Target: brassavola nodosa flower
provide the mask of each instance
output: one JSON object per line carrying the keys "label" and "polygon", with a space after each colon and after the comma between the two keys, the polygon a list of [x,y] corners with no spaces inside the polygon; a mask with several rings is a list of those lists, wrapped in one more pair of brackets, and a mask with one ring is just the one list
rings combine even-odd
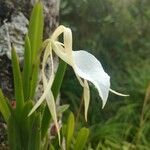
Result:
{"label": "brassavola nodosa flower", "polygon": [[[70,29],[61,25],[54,32],[51,37],[51,38],[48,39],[43,43],[45,48],[42,65],[42,77],[44,88],[44,92],[40,98],[31,111],[29,115],[33,113],[41,104],[45,99],[52,115],[52,117],[56,126],[57,130],[59,130],[58,128],[57,121],[56,108],[54,99],[52,91],[50,90],[53,82],[54,76],[53,59],[52,55],[52,51],[54,51],[57,56],[73,68],[74,71],[76,76],[84,90],[83,99],[84,97],[85,117],[86,121],[87,119],[87,115],[90,99],[90,94],[88,82],[89,82],[93,83],[97,90],[102,100],[102,107],[104,107],[106,103],[108,97],[109,91],[113,92],[119,95],[126,96],[126,95],[121,94],[114,91],[110,89],[110,79],[109,75],[105,72],[100,62],[91,54],[83,50],[73,51],[72,48],[72,33]],[[49,81],[46,77],[44,70],[48,56],[49,57],[51,58],[52,70],[52,72]],[[58,40],[58,39],[61,34],[63,34],[63,43],[59,41]]]}

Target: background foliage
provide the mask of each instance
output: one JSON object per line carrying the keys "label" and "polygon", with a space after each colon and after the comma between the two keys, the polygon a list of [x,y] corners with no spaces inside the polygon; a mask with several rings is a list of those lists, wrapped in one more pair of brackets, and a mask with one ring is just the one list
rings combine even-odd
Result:
{"label": "background foliage", "polygon": [[148,134],[150,131],[150,112],[148,109],[150,106],[150,95],[149,97],[150,90],[148,86],[150,82],[150,11],[150,0],[119,0],[121,1],[113,0],[62,0],[60,12],[60,23],[69,26],[73,30],[74,38],[74,47],[77,49],[85,48],[97,57],[102,63],[102,64],[111,77],[112,88],[121,92],[130,94],[129,98],[120,97],[110,94],[108,101],[105,108],[101,111],[101,103],[95,90],[91,85],[92,90],[91,93],[91,102],[88,117],[88,123],[84,122],[83,113],[83,106],[81,102],[82,99],[80,94],[81,92],[80,86],[74,80],[70,80],[74,75],[69,68],[63,85],[62,103],[69,103],[72,110],[76,115],[77,126],[87,125],[92,130],[89,140],[92,144],[89,144],[89,148],[106,149],[108,148],[115,149],[125,148],[130,149],[149,149],[150,145],[148,141],[150,141],[150,138]]}

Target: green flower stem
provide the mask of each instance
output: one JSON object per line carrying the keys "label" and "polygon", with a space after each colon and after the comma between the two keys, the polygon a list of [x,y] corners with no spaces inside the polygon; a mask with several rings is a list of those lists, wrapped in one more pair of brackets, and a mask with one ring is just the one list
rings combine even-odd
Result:
{"label": "green flower stem", "polygon": [[[60,60],[60,62],[56,73],[55,78],[53,82],[52,88],[52,92],[54,96],[54,99],[56,99],[59,93],[60,89],[65,73],[67,65],[64,61]],[[41,126],[42,130],[41,129],[42,133],[41,136],[43,140],[43,138],[44,138],[47,131],[48,130],[51,118],[50,112],[48,106],[46,106],[43,114],[42,123],[42,128]]]}

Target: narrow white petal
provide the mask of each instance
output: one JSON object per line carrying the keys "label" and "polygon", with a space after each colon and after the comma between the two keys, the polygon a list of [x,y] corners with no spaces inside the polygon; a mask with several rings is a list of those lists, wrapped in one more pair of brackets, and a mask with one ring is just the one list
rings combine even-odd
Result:
{"label": "narrow white petal", "polygon": [[50,79],[47,85],[46,90],[44,90],[44,92],[40,98],[34,106],[30,112],[28,116],[30,116],[42,103],[45,99],[51,88],[52,83],[52,79],[51,81]]}
{"label": "narrow white petal", "polygon": [[79,51],[73,51],[73,57],[74,63],[73,67],[77,75],[81,76],[80,77],[93,83],[97,89],[101,98],[102,98],[103,105],[102,105],[104,108],[104,104],[105,106],[107,100],[110,87],[110,78],[106,72],[104,70],[100,62],[91,54],[85,51],[81,50]]}
{"label": "narrow white petal", "polygon": [[65,54],[65,49],[64,48],[60,43],[56,42],[53,41],[52,44],[52,48],[53,50],[59,58],[60,58],[65,62],[70,65],[71,65],[71,59],[67,54],[66,52]]}
{"label": "narrow white petal", "polygon": [[51,90],[50,91],[47,96],[46,99],[47,104],[52,116],[54,122],[58,133],[59,145],[60,143],[60,134],[59,127],[57,119],[56,106],[55,102],[54,97]]}
{"label": "narrow white petal", "polygon": [[67,54],[70,55],[72,54],[72,33],[70,29],[69,28],[65,28],[64,31],[64,43],[65,49]]}
{"label": "narrow white petal", "polygon": [[84,82],[84,100],[85,114],[85,119],[87,122],[87,117],[88,111],[90,100],[90,92],[88,83],[85,79]]}
{"label": "narrow white petal", "polygon": [[[49,80],[48,83],[46,77],[44,73],[45,64],[49,54],[52,54],[48,51],[47,47],[48,49],[50,45],[48,45],[48,48],[47,46],[46,50],[44,54],[42,66],[42,79],[44,88],[44,92],[40,98],[34,106],[30,112],[28,116],[29,116],[42,104],[50,90],[51,90],[51,88],[54,78],[54,74],[52,73],[52,75],[51,75]],[[54,72],[53,70],[52,68],[52,72]]]}
{"label": "narrow white petal", "polygon": [[51,37],[51,39],[57,41],[57,39],[64,31],[65,27],[62,25],[60,25],[60,26],[56,28],[56,29],[53,33]]}
{"label": "narrow white petal", "polygon": [[54,68],[53,59],[52,52],[51,43],[49,43],[46,48],[44,53],[42,65],[42,78],[44,90],[45,91],[49,90],[48,94],[47,92],[46,100],[48,107],[52,116],[52,118],[54,122],[58,133],[59,142],[60,144],[60,135],[58,123],[57,118],[56,107],[54,97],[50,88],[52,87],[47,87],[48,83],[48,79],[46,78],[45,71],[44,72],[46,64],[48,57],[50,57],[51,65],[51,73],[49,81],[50,82],[52,83],[54,79]]}

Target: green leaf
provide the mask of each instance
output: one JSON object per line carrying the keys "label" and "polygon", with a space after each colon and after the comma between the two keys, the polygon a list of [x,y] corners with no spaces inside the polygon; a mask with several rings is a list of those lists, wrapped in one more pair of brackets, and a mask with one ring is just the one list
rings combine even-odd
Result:
{"label": "green leaf", "polygon": [[20,130],[21,136],[22,146],[24,149],[28,149],[28,145],[30,132],[30,129],[32,122],[29,120],[34,118],[32,118],[32,115],[28,117],[28,113],[29,113],[33,106],[33,102],[30,100],[31,101],[27,101],[25,104],[21,114],[21,118],[20,125],[21,129]]}
{"label": "green leaf", "polygon": [[31,53],[32,69],[32,73],[30,83],[30,98],[33,99],[35,94],[36,87],[38,78],[38,73],[40,61],[40,48],[42,43],[43,33],[44,16],[43,15],[43,7],[41,3],[42,2],[37,2],[34,7],[31,16],[29,26],[29,36],[31,47]]}
{"label": "green leaf", "polygon": [[32,60],[36,59],[37,54],[38,54],[42,43],[43,35],[43,30],[44,20],[43,11],[43,7],[41,2],[37,2],[34,7],[32,11],[32,12],[29,25],[29,32],[28,32],[31,45],[31,47],[32,53],[31,51]]}
{"label": "green leaf", "polygon": [[10,150],[21,150],[22,148],[20,134],[20,129],[17,123],[16,122],[15,118],[12,116],[11,115],[8,121],[7,128],[8,126],[8,141]]}
{"label": "green leaf", "polygon": [[[51,118],[51,113],[50,115],[49,108],[46,113],[44,109],[44,111],[42,119],[42,123],[41,128],[42,129],[41,132],[41,138],[43,139],[45,136],[49,127],[50,122]],[[47,114],[47,115],[46,116],[46,114]]]}
{"label": "green leaf", "polygon": [[5,121],[8,122],[8,120],[11,114],[9,107],[7,104],[6,100],[3,94],[1,88],[0,91],[0,112],[1,112],[3,116]]}
{"label": "green leaf", "polygon": [[81,128],[83,129],[80,129],[79,133],[78,133],[74,147],[74,150],[82,150],[84,148],[88,138],[89,134],[89,129],[85,128]]}
{"label": "green leaf", "polygon": [[31,76],[30,81],[30,95],[29,93],[30,97],[29,95],[30,99],[34,99],[35,92],[36,90],[38,78],[39,68],[40,61],[38,56],[37,59],[36,64],[35,62],[32,66]]}
{"label": "green leaf", "polygon": [[66,146],[67,150],[69,150],[71,143],[72,138],[74,133],[74,117],[73,113],[70,113],[67,123],[66,132]]}
{"label": "green leaf", "polygon": [[31,71],[31,65],[32,67],[31,60],[31,48],[30,41],[28,35],[28,33],[25,38],[25,47],[24,58],[23,73],[23,87],[25,100],[28,100],[29,98],[30,85]]}
{"label": "green leaf", "polygon": [[40,48],[42,44],[43,32],[44,19],[43,12],[43,7],[41,2],[37,2],[34,7],[31,16],[29,26],[29,31],[28,33],[30,41],[31,49],[31,56],[32,70],[30,84],[30,98],[33,99],[35,94],[36,87],[38,79],[38,73],[40,61]]}
{"label": "green leaf", "polygon": [[29,138],[29,142],[28,149],[31,150],[41,150],[41,114],[39,113],[34,113],[33,115],[32,113],[32,117],[34,115],[33,119],[35,120],[32,120],[32,124],[31,129],[29,133],[30,133]]}
{"label": "green leaf", "polygon": [[52,87],[52,92],[54,96],[55,100],[56,99],[59,93],[62,83],[65,73],[67,65],[67,63],[66,63],[62,60],[60,60],[58,68],[56,73],[55,76]]}
{"label": "green leaf", "polygon": [[16,52],[14,47],[12,45],[11,57],[12,55],[12,67],[13,71],[14,83],[15,94],[16,106],[16,114],[19,116],[23,107],[24,103],[23,87],[22,83],[22,79],[21,75],[20,68]]}
{"label": "green leaf", "polygon": [[66,137],[66,124],[63,123],[63,125],[61,129],[61,133],[62,137]]}

